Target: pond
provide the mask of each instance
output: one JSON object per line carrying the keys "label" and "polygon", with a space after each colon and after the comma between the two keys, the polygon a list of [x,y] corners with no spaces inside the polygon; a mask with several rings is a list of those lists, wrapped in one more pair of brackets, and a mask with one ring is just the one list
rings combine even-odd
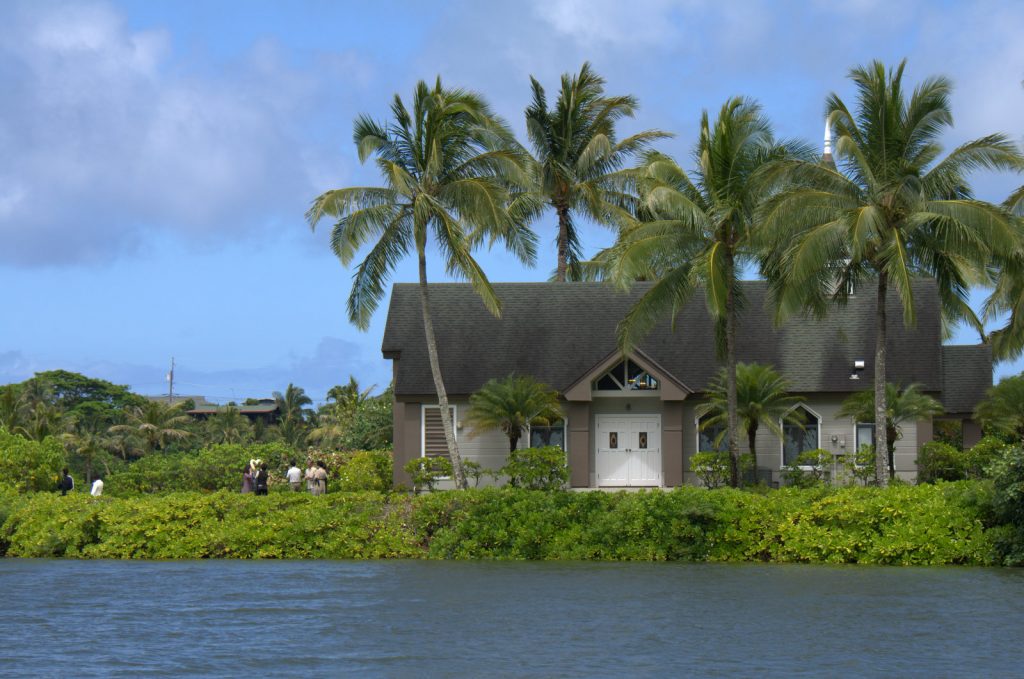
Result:
{"label": "pond", "polygon": [[36,560],[0,560],[0,640],[0,675],[130,676],[344,675],[403,677],[780,676],[1024,676],[1024,570],[689,564],[267,561],[128,562]]}

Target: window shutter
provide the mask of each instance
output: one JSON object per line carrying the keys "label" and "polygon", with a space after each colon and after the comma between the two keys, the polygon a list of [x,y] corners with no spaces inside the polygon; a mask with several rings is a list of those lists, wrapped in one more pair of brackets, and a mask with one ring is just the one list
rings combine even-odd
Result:
{"label": "window shutter", "polygon": [[[423,411],[424,423],[424,456],[429,457],[449,457],[448,449],[439,407],[425,407]],[[455,413],[454,408],[449,407],[454,423]]]}

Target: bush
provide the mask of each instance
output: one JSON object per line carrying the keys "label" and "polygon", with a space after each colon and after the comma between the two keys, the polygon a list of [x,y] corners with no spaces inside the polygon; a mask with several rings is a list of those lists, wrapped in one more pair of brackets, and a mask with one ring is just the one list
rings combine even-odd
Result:
{"label": "bush", "polygon": [[283,472],[291,458],[296,457],[293,450],[283,443],[266,443],[253,445],[231,444],[216,444],[194,452],[166,454],[153,453],[105,479],[104,492],[115,495],[188,491],[239,490],[243,467],[252,459],[260,459],[267,464],[270,471],[275,474]]}
{"label": "bush", "polygon": [[54,438],[48,437],[41,442],[29,440],[19,435],[9,433],[0,427],[0,486],[5,486],[21,493],[36,491],[47,491],[55,489],[65,462],[63,446]]}
{"label": "bush", "polygon": [[709,489],[713,489],[729,485],[731,476],[731,464],[729,452],[706,451],[696,453],[691,457],[690,470],[695,473],[703,485]]}
{"label": "bush", "polygon": [[784,467],[781,476],[787,485],[803,488],[819,486],[828,481],[829,469],[832,463],[832,455],[829,451],[820,449],[801,452],[793,463]]}
{"label": "bush", "polygon": [[987,469],[992,463],[1002,458],[1011,446],[1001,439],[991,436],[986,436],[964,454],[966,477],[971,478],[986,478],[988,474]]}
{"label": "bush", "polygon": [[993,488],[993,501],[992,505],[994,522],[1001,525],[995,532],[996,550],[1003,565],[1024,566],[1024,449],[1019,446],[1006,446],[999,457],[992,461],[986,469],[987,474],[991,477]]}
{"label": "bush", "polygon": [[523,488],[535,490],[554,490],[562,488],[568,482],[569,474],[564,450],[556,445],[536,448],[519,449],[510,452],[506,465],[502,468],[500,473],[508,477],[508,485],[515,488]]}
{"label": "bush", "polygon": [[356,451],[349,454],[336,473],[339,482],[338,489],[342,491],[386,491],[391,487],[393,476],[393,462],[391,452],[384,450],[375,451]]}
{"label": "bush", "polygon": [[966,478],[966,457],[964,453],[950,445],[939,441],[932,441],[922,446],[917,459],[918,474],[917,479],[919,483],[933,483],[940,480],[947,481],[956,481]]}
{"label": "bush", "polygon": [[421,457],[409,460],[402,468],[411,476],[414,486],[414,493],[419,494],[424,487],[429,491],[433,491],[438,481],[442,478],[453,476],[453,467],[451,461],[446,457]]}

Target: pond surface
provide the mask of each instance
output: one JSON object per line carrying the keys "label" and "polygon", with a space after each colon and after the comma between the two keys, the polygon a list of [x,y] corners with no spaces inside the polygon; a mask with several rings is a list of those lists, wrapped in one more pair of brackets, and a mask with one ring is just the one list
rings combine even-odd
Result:
{"label": "pond surface", "polygon": [[675,564],[263,561],[127,562],[0,560],[0,676],[238,676],[242,675],[435,677],[748,676],[1024,677],[1024,570]]}

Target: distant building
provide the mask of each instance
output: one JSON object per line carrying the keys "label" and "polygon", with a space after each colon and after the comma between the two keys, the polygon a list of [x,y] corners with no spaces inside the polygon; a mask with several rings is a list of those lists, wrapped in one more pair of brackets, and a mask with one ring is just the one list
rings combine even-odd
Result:
{"label": "distant building", "polygon": [[[254,404],[250,398],[250,404],[233,406],[242,414],[252,421],[261,420],[266,424],[275,424],[279,418],[279,410],[276,400],[272,398],[256,399]],[[207,403],[204,398],[202,405],[197,400],[195,407],[186,413],[197,419],[204,420],[223,411],[227,408],[232,406]]]}

